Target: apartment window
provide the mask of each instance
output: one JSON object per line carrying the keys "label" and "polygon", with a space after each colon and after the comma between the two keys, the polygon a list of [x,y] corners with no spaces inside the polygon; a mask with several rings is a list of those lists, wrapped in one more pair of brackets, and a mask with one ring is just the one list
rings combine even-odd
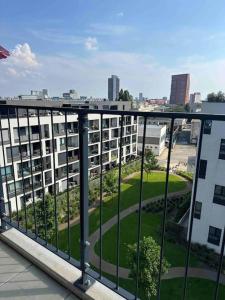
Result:
{"label": "apartment window", "polygon": [[207,161],[208,160],[200,160],[199,176],[199,178],[205,179],[206,175]]}
{"label": "apartment window", "polygon": [[118,106],[116,105],[111,105],[110,108],[110,110],[118,110]]}
{"label": "apartment window", "polygon": [[225,188],[224,186],[216,185],[215,186],[214,192],[213,203],[214,203],[218,204],[223,205],[225,206]]}
{"label": "apartment window", "polygon": [[26,136],[26,128],[24,127],[20,127],[19,126],[18,131],[21,137],[22,136]]}
{"label": "apartment window", "polygon": [[207,135],[211,134],[212,121],[210,120],[206,120],[204,124],[204,131],[203,129],[204,134],[209,134]]}
{"label": "apartment window", "polygon": [[61,138],[60,141],[60,146],[64,146],[65,144],[65,138]]}
{"label": "apartment window", "polygon": [[209,226],[208,241],[210,243],[215,245],[219,245],[220,243],[221,234],[222,230],[218,228],[211,226]]}
{"label": "apartment window", "polygon": [[40,128],[39,130],[39,126],[32,126],[31,129],[32,134],[39,134]]}
{"label": "apartment window", "polygon": [[199,219],[201,218],[201,215],[202,203],[198,201],[195,202],[195,203],[194,218]]}
{"label": "apartment window", "polygon": [[[3,142],[9,142],[9,130],[7,129],[2,129],[2,132]],[[1,134],[0,136],[0,142],[1,140]]]}
{"label": "apartment window", "polygon": [[219,159],[221,159],[225,160],[225,139],[221,139],[220,148],[219,155]]}

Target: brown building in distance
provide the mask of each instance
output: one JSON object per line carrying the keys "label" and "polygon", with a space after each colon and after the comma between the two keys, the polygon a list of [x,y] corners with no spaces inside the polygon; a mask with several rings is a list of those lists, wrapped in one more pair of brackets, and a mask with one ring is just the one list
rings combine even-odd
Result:
{"label": "brown building in distance", "polygon": [[190,74],[180,74],[178,75],[172,75],[171,89],[170,100],[170,104],[173,104],[184,105],[189,102],[189,98],[190,80]]}

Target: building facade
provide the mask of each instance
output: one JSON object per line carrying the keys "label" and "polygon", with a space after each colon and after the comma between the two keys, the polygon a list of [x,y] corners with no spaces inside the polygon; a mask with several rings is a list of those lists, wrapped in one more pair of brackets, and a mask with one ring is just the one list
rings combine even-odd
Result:
{"label": "building facade", "polygon": [[181,74],[177,75],[172,75],[171,89],[170,100],[170,104],[183,105],[184,105],[189,102],[189,98],[190,82],[190,75],[188,74]]}
{"label": "building facade", "polygon": [[[159,156],[165,148],[166,135],[166,131],[167,129],[166,125],[154,125],[152,124],[150,118],[148,121],[147,119],[146,130],[145,145],[145,149],[150,150],[156,155]],[[143,137],[144,127],[144,123],[143,118],[139,117],[138,120],[138,152],[142,152]]]}
{"label": "building facade", "polygon": [[[15,212],[17,203],[19,210],[23,205],[32,203],[34,196],[35,202],[42,197],[43,186],[46,193],[54,193],[54,175],[56,179],[56,192],[63,192],[67,187],[67,170],[66,131],[67,132],[69,187],[75,186],[79,184],[79,147],[78,120],[76,114],[68,114],[67,119],[67,126],[65,126],[65,115],[58,113],[53,116],[53,127],[51,121],[51,115],[47,113],[40,115],[40,127],[39,127],[37,114],[31,113],[27,121],[27,116],[19,116],[19,127],[17,117],[10,117],[9,124],[7,118],[2,118],[1,123],[3,142],[0,143],[0,160],[4,197],[10,199],[11,209]],[[119,160],[120,130],[121,117],[113,115],[105,115],[103,118],[103,169],[108,170],[118,164]],[[100,172],[100,136],[101,132],[100,123],[100,116],[96,114],[89,114],[89,139],[88,143],[89,159],[89,177],[97,176]],[[137,155],[137,120],[132,116],[124,117],[122,148],[122,162],[126,162],[133,158]],[[44,176],[42,182],[42,167]],[[34,188],[34,195],[31,193]],[[19,143],[20,138],[21,146]]]}
{"label": "building facade", "polygon": [[199,103],[200,105],[201,101],[201,93],[199,92],[194,93],[190,94],[190,99],[189,104],[192,105]]}
{"label": "building facade", "polygon": [[[192,241],[198,243],[205,245],[219,253],[221,249],[223,233],[225,224],[225,180],[224,182],[225,174],[225,123],[218,121],[206,121],[205,123],[202,140],[202,145],[199,176],[197,190],[196,201],[193,224]],[[225,114],[225,103],[218,103],[202,102],[202,112],[212,114]]]}
{"label": "building facade", "polygon": [[118,76],[114,75],[112,75],[111,78],[108,78],[108,98],[111,102],[112,101],[118,100],[119,96],[120,82],[120,80]]}

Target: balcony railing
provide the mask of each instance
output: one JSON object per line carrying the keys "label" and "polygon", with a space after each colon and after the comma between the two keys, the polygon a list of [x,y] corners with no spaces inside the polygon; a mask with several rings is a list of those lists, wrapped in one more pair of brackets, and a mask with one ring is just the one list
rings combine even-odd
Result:
{"label": "balcony railing", "polygon": [[[160,255],[157,278],[157,298],[160,299],[163,265],[163,259],[165,248],[165,238],[168,207],[168,199],[171,153],[173,145],[174,122],[176,118],[195,119],[199,119],[201,123],[196,164],[196,174],[193,185],[193,194],[189,220],[189,227],[186,245],[186,260],[184,268],[184,283],[181,298],[185,299],[187,293],[189,265],[191,252],[191,242],[198,181],[200,172],[200,161],[202,146],[202,139],[204,127],[206,120],[221,121],[225,121],[225,115],[217,115],[177,113],[173,113],[126,111],[87,110],[68,108],[58,108],[48,107],[51,112],[51,125],[53,129],[53,117],[55,112],[61,112],[65,119],[65,124],[67,124],[67,117],[71,114],[77,114],[79,125],[79,189],[74,190],[73,198],[79,192],[80,240],[79,238],[80,258],[80,262],[74,260],[72,243],[74,242],[71,232],[72,225],[71,220],[70,186],[69,175],[70,171],[68,163],[74,158],[68,157],[68,141],[66,144],[66,175],[67,179],[66,183],[67,187],[66,192],[66,216],[64,216],[67,223],[67,242],[66,249],[60,250],[58,208],[59,202],[57,195],[55,154],[53,157],[53,166],[52,191],[54,206],[54,211],[53,215],[54,223],[54,238],[49,241],[47,229],[48,225],[47,220],[47,215],[50,212],[44,210],[37,213],[44,214],[42,227],[45,231],[40,235],[38,228],[37,217],[34,202],[33,211],[34,223],[32,229],[26,227],[26,222],[22,223],[18,216],[18,206],[14,212],[6,209],[5,204],[11,201],[7,188],[7,194],[0,195],[1,204],[0,216],[2,223],[14,227],[43,245],[72,264],[80,268],[82,274],[79,283],[75,283],[79,287],[84,290],[89,288],[94,280],[102,282],[113,290],[127,299],[137,299],[139,295],[140,269],[140,251],[142,210],[143,206],[143,181],[144,175],[146,126],[148,118],[168,118],[170,121],[170,128],[168,148],[168,155],[166,168],[162,215],[161,213],[162,221],[161,227],[156,229],[160,232]],[[134,291],[135,296],[119,286],[122,282],[120,275],[122,271],[120,266],[121,260],[121,243],[120,239],[121,235],[122,197],[122,191],[121,187],[122,179],[122,170],[123,148],[123,144],[130,144],[130,140],[124,138],[123,128],[124,124],[132,125],[132,116],[137,117],[142,116],[144,120],[142,149],[141,154],[139,191],[136,205],[137,227],[135,228],[137,233],[136,246],[136,264],[135,279],[133,283]],[[104,149],[103,144],[103,133],[104,127],[102,124],[104,114],[119,116],[121,117],[119,138],[118,165],[118,185],[117,214],[115,215],[117,228],[116,233],[116,253],[115,278],[111,277],[114,282],[107,280],[103,275],[103,226],[104,222],[103,215],[103,199],[104,195],[103,186],[103,177],[104,164],[109,158],[103,154]],[[101,137],[99,163],[100,167],[99,188],[99,213],[95,217],[95,223],[99,223],[99,264],[96,272],[90,267],[89,254],[89,199],[88,168],[89,164],[88,149],[88,115],[93,114],[100,114],[100,124],[99,128]],[[222,267],[225,241],[225,232],[221,243],[215,288],[215,300],[217,297]],[[35,181],[21,189],[19,193],[23,193],[29,190],[33,193],[35,188],[40,187],[45,191],[43,180],[39,182]],[[9,110],[14,108],[17,114],[20,109],[24,109],[24,106],[0,105],[0,112],[7,109],[9,117]],[[43,110],[43,107],[35,107],[39,121],[39,110]],[[42,174],[41,178],[44,178],[44,170],[41,158],[41,170]],[[98,149],[92,149],[91,154],[98,154]],[[4,153],[2,153],[3,157],[4,167],[7,166]],[[210,240],[217,243],[218,239],[210,236]],[[29,107],[27,107],[27,118],[29,121]],[[16,202],[18,199],[17,190],[15,190],[15,194]],[[2,125],[0,120],[0,133],[2,136]],[[51,152],[55,153],[54,141]],[[54,132],[52,129],[52,142],[54,139]],[[39,134],[40,146],[42,137]],[[45,199],[43,195],[43,202],[45,206]],[[18,126],[19,128],[19,118],[17,118]],[[10,147],[12,147],[12,141],[10,141]],[[78,183],[72,182],[72,186]],[[65,133],[67,141],[67,130]],[[41,148],[39,152],[42,157]],[[29,161],[32,163],[32,156]],[[128,235],[130,228],[127,228]],[[22,154],[20,158],[22,163]],[[95,130],[92,126],[91,130]],[[22,183],[24,179],[22,175]]]}

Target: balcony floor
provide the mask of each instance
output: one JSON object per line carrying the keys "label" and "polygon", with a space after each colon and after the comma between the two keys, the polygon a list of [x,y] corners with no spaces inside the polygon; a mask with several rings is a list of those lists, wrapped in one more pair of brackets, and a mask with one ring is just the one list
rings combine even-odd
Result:
{"label": "balcony floor", "polygon": [[71,292],[62,286],[19,254],[0,240],[0,299],[55,299],[59,299],[74,300],[79,298],[74,296]]}

